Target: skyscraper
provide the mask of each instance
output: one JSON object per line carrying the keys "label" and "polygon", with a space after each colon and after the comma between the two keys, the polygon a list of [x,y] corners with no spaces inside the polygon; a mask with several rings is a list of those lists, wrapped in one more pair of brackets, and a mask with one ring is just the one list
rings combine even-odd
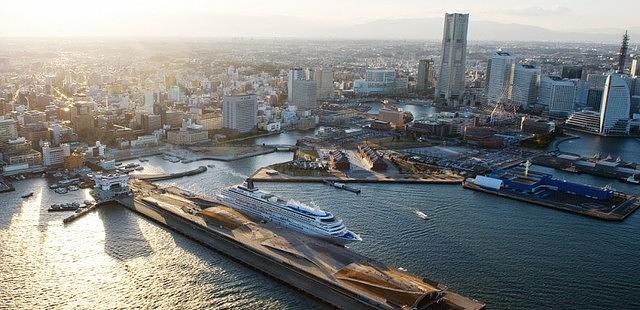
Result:
{"label": "skyscraper", "polygon": [[487,97],[490,103],[495,103],[502,99],[507,100],[510,96],[510,88],[512,80],[513,67],[515,63],[515,57],[506,52],[498,51],[491,58],[488,64],[487,89]]}
{"label": "skyscraper", "polygon": [[630,74],[632,77],[639,77],[640,75],[640,56],[636,56],[632,61],[631,67]]}
{"label": "skyscraper", "polygon": [[612,74],[607,77],[604,90],[600,112],[600,134],[607,135],[625,135],[629,133],[629,128],[630,94],[628,84],[620,75]]}
{"label": "skyscraper", "polygon": [[585,71],[583,66],[577,66],[573,65],[575,66],[563,66],[562,69],[561,77],[563,78],[570,79],[583,79],[583,74],[584,76]]}
{"label": "skyscraper", "polygon": [[511,95],[511,99],[513,104],[521,106],[525,108],[529,108],[536,103],[538,95],[538,90],[540,82],[541,69],[531,65],[523,64],[515,64],[513,83]]}
{"label": "skyscraper", "polygon": [[317,96],[320,98],[328,98],[332,96],[333,92],[333,69],[330,67],[326,67],[324,68],[315,68],[313,72],[313,79],[316,83],[317,89]]}
{"label": "skyscraper", "polygon": [[417,83],[416,87],[418,91],[426,91],[434,87],[435,83],[435,72],[434,63],[433,59],[423,59],[419,61],[417,76]]}
{"label": "skyscraper", "polygon": [[289,99],[293,98],[294,92],[293,88],[294,80],[304,80],[305,78],[305,72],[306,71],[301,68],[292,68],[289,70],[288,79],[288,85],[287,83],[288,91],[288,97]]}
{"label": "skyscraper", "polygon": [[464,86],[465,66],[467,50],[467,35],[469,14],[462,14],[456,13],[450,14],[446,13],[445,16],[442,45],[442,55],[438,81],[436,91],[436,97],[444,99],[457,99],[461,97],[464,91]]}
{"label": "skyscraper", "polygon": [[572,112],[574,108],[574,103],[576,88],[573,82],[570,81],[557,76],[545,76],[542,80],[540,84],[539,104],[543,106],[548,110],[550,114],[566,116]]}
{"label": "skyscraper", "polygon": [[223,103],[223,126],[226,128],[233,129],[243,133],[252,131],[255,127],[257,123],[257,99],[255,95],[239,95],[235,96],[225,96]]}
{"label": "skyscraper", "polygon": [[317,81],[313,80],[293,80],[292,90],[293,90],[292,94],[289,98],[289,105],[294,105],[301,111],[305,111],[315,109],[317,106]]}

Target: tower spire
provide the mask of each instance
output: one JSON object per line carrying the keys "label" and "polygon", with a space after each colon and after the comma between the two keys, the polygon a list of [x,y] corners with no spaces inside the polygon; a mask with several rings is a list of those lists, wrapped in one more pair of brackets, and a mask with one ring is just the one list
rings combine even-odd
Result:
{"label": "tower spire", "polygon": [[625,64],[628,50],[628,43],[629,39],[628,32],[626,30],[622,40],[622,44],[620,48],[618,63],[617,73],[623,73],[624,71]]}

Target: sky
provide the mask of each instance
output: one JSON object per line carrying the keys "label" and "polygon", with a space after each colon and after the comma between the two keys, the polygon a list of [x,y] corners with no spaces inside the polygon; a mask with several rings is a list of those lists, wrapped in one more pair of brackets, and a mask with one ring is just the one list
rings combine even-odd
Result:
{"label": "sky", "polygon": [[413,18],[441,18],[445,12],[456,12],[471,13],[471,20],[477,20],[532,25],[555,30],[593,32],[605,30],[640,27],[640,20],[636,17],[640,8],[640,0],[619,0],[615,2],[622,10],[602,10],[602,0],[529,0],[525,1],[503,0],[444,0],[440,1],[410,0],[209,0],[0,0],[0,37],[35,36],[199,36],[224,37],[242,35],[251,35],[253,28],[257,34],[264,23],[274,23],[275,27],[293,27],[307,23],[330,26],[346,26],[378,20]]}

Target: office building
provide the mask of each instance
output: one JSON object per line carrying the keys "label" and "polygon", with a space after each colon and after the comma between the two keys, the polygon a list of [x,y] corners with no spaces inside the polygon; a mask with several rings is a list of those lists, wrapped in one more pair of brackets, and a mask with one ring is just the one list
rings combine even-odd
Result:
{"label": "office building", "polygon": [[453,13],[455,14],[445,14],[442,44],[442,55],[438,81],[436,89],[436,97],[444,99],[457,99],[462,97],[464,90],[465,65],[467,50],[467,35],[469,15],[465,14]]}
{"label": "office building", "polygon": [[514,69],[513,86],[512,84],[511,99],[513,104],[526,108],[530,108],[537,102],[541,73],[541,69],[531,65],[523,64],[517,64]]}
{"label": "office building", "polygon": [[18,138],[17,126],[17,122],[15,120],[8,118],[9,119],[1,118],[0,119],[0,145],[6,144],[7,143],[11,140]]}
{"label": "office building", "polygon": [[406,93],[408,89],[408,82],[407,78],[397,77],[395,69],[367,69],[365,73],[365,79],[359,79],[354,81],[354,93],[364,96],[375,95],[393,95]]}
{"label": "office building", "polygon": [[250,132],[257,126],[257,99],[255,95],[237,95],[235,96],[225,96],[223,103],[223,124],[225,128],[236,130],[242,133]]}
{"label": "office building", "polygon": [[573,129],[593,134],[600,134],[600,113],[595,111],[579,111],[571,114],[567,120],[565,124],[569,127]]}
{"label": "office building", "polygon": [[506,52],[498,51],[488,60],[487,75],[487,80],[486,91],[488,102],[494,104],[501,100],[506,102],[510,97],[510,88],[512,79],[513,67],[515,63],[515,57]]}
{"label": "office building", "polygon": [[330,67],[326,67],[322,68],[315,68],[313,71],[313,79],[316,83],[317,89],[316,93],[318,98],[328,98],[332,97],[333,93],[334,82],[333,69]]}
{"label": "office building", "polygon": [[64,161],[71,153],[69,144],[64,143],[59,146],[55,147],[51,146],[48,142],[44,142],[42,146],[42,156],[43,166],[63,165]]}
{"label": "office building", "polygon": [[618,73],[607,76],[605,84],[601,108],[600,111],[600,134],[605,135],[625,135],[629,133],[630,94],[627,82]]}
{"label": "office building", "polygon": [[568,116],[574,109],[574,103],[576,90],[573,82],[557,76],[545,76],[542,80],[540,84],[539,104],[545,108],[551,115]]}
{"label": "office building", "polygon": [[636,56],[632,61],[630,71],[630,75],[635,78],[638,77],[640,77],[640,56]]}
{"label": "office building", "polygon": [[305,72],[306,71],[301,68],[291,68],[289,71],[288,77],[288,81],[287,85],[288,89],[288,98],[292,98],[294,93],[293,87],[295,79],[296,80],[304,80],[305,78]]}
{"label": "office building", "polygon": [[422,59],[424,60],[419,60],[416,89],[421,92],[427,91],[431,89],[435,86],[435,74],[434,61],[431,59]]}
{"label": "office building", "polygon": [[293,90],[292,96],[289,97],[289,105],[295,105],[299,111],[306,111],[316,109],[318,106],[317,85],[317,81],[313,80],[293,80],[292,90]]}
{"label": "office building", "polygon": [[565,79],[584,79],[586,71],[585,71],[583,66],[577,66],[573,65],[575,66],[563,66],[562,69],[561,77]]}
{"label": "office building", "polygon": [[144,111],[148,114],[154,114],[154,107],[158,104],[160,103],[160,93],[155,91],[146,91],[144,95]]}

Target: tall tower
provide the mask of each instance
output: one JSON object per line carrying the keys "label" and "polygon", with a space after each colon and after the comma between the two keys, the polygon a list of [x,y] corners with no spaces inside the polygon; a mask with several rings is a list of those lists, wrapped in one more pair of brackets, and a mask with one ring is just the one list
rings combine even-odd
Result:
{"label": "tall tower", "polygon": [[626,30],[625,33],[623,37],[622,42],[620,49],[618,63],[617,73],[623,73],[624,71],[625,64],[628,50],[628,44],[629,38],[628,33]]}
{"label": "tall tower", "polygon": [[436,97],[444,99],[457,99],[461,97],[464,91],[464,86],[465,66],[467,50],[467,38],[469,14],[464,14],[456,13],[450,14],[446,13],[445,16],[442,45],[442,55],[438,82],[436,90]]}

